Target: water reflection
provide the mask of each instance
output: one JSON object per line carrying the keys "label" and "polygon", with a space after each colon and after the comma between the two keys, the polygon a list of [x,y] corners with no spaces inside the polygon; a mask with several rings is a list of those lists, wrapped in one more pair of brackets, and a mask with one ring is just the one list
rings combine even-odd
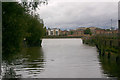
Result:
{"label": "water reflection", "polygon": [[[40,72],[44,70],[45,61],[44,59],[44,55],[42,49],[43,48],[37,47],[33,47],[29,48],[25,48],[19,53],[12,54],[6,55],[4,53],[3,58],[3,67],[5,71],[5,73],[11,73],[11,69],[15,74],[14,75],[18,76],[22,75],[21,77],[28,75],[31,77],[38,75],[36,74],[40,74]],[[26,75],[21,74],[23,73]],[[12,75],[11,77],[13,77]]]}
{"label": "water reflection", "polygon": [[[100,78],[105,77],[101,71],[101,66],[97,57],[98,53],[95,51],[98,50],[94,47],[89,46],[87,45],[83,45],[81,39],[43,39],[42,46],[42,48],[37,47],[25,48],[20,52],[22,53],[15,53],[8,55],[8,54],[3,56],[3,66],[5,69],[7,65],[8,68],[6,72],[6,76],[7,75],[10,73],[11,75],[5,77],[13,77],[32,78]],[[44,50],[44,54],[43,52]]]}

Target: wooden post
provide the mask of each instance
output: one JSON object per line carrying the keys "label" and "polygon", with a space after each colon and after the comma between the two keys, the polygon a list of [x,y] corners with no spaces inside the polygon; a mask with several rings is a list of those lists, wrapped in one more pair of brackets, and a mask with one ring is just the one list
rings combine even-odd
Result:
{"label": "wooden post", "polygon": [[110,40],[110,45],[112,48],[112,40]]}
{"label": "wooden post", "polygon": [[101,57],[101,49],[99,49],[99,54]]}
{"label": "wooden post", "polygon": [[118,65],[120,58],[119,60],[119,56],[117,56],[116,58],[116,62]]}
{"label": "wooden post", "polygon": [[110,59],[111,55],[110,51],[109,53],[108,51],[108,59]]}
{"label": "wooden post", "polygon": [[105,54],[105,50],[103,48],[102,56],[106,55]]}

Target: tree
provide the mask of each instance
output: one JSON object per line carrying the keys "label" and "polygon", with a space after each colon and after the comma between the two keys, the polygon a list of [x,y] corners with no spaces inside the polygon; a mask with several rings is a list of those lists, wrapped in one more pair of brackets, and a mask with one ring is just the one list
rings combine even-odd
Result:
{"label": "tree", "polygon": [[43,29],[44,25],[45,24],[40,23],[40,21],[35,17],[31,17],[30,22],[33,22],[31,23],[30,23],[29,27],[27,31],[27,34],[30,34],[26,36],[26,39],[27,45],[32,46],[41,46],[41,40],[40,40],[44,34],[44,27]]}
{"label": "tree", "polygon": [[22,47],[24,38],[28,38],[27,39],[26,41],[28,45],[33,46],[33,45],[38,46],[35,44],[41,45],[41,41],[40,39],[42,38],[44,30],[43,29],[44,24],[42,23],[40,23],[38,16],[34,16],[29,14],[25,8],[20,4],[16,2],[3,2],[2,5],[2,44],[3,42],[2,47],[3,54],[4,53],[11,53],[20,51]]}
{"label": "tree", "polygon": [[72,31],[70,31],[70,33],[72,36],[74,32]]}
{"label": "tree", "polygon": [[91,36],[92,33],[90,29],[88,27],[85,31],[84,29],[84,34],[90,34]]}
{"label": "tree", "polygon": [[2,44],[3,42],[2,46],[3,52],[7,52],[6,53],[10,52],[10,53],[14,51],[15,53],[15,51],[19,51],[20,49],[21,43],[23,39],[24,32],[26,27],[27,26],[25,22],[26,18],[25,14],[26,16],[25,10],[22,6],[15,2],[13,3],[5,2],[3,3],[2,4]]}
{"label": "tree", "polygon": [[21,0],[21,4],[23,8],[24,7],[28,13],[32,15],[37,15],[34,13],[38,7],[38,5],[45,4],[47,5],[48,4],[48,0],[24,0],[26,1],[22,0]]}

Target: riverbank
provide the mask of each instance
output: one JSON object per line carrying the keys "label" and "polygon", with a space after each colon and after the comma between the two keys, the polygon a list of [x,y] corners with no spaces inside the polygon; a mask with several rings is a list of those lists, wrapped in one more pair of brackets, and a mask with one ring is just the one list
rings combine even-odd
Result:
{"label": "riverbank", "polygon": [[98,50],[100,60],[103,70],[104,68],[104,73],[108,74],[110,77],[118,77],[120,80],[120,67],[119,69],[120,65],[120,57],[119,48],[120,50],[119,45],[119,37],[116,35],[98,35],[94,36],[81,38],[83,39],[83,44],[87,44],[91,46],[96,46]]}
{"label": "riverbank", "polygon": [[82,36],[43,36],[45,37],[41,37],[45,39],[46,37],[46,39],[51,38],[82,38]]}

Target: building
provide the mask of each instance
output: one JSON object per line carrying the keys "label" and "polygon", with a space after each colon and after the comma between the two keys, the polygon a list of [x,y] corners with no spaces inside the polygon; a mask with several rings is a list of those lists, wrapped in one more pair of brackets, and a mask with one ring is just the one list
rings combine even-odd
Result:
{"label": "building", "polygon": [[95,30],[95,34],[108,34],[106,35],[111,34],[117,34],[118,32],[118,30],[108,30],[110,31],[102,29],[100,30]]}
{"label": "building", "polygon": [[87,27],[91,30],[96,30],[98,28],[96,27]]}
{"label": "building", "polygon": [[75,30],[77,31],[83,31],[87,28],[85,27],[80,27]]}
{"label": "building", "polygon": [[92,35],[95,35],[95,31],[99,28],[95,27],[89,27],[90,31],[91,29]]}
{"label": "building", "polygon": [[59,36],[60,34],[60,29],[54,28],[52,29],[48,28],[47,31],[47,35],[50,36]]}
{"label": "building", "polygon": [[61,31],[60,34],[62,36],[67,36],[69,31],[65,30],[63,31]]}
{"label": "building", "polygon": [[71,30],[68,32],[68,36],[77,36],[75,37],[79,36],[83,36],[84,35],[84,31],[82,30]]}
{"label": "building", "polygon": [[101,30],[95,30],[95,34],[97,35],[98,34],[105,34],[105,30],[99,29]]}

